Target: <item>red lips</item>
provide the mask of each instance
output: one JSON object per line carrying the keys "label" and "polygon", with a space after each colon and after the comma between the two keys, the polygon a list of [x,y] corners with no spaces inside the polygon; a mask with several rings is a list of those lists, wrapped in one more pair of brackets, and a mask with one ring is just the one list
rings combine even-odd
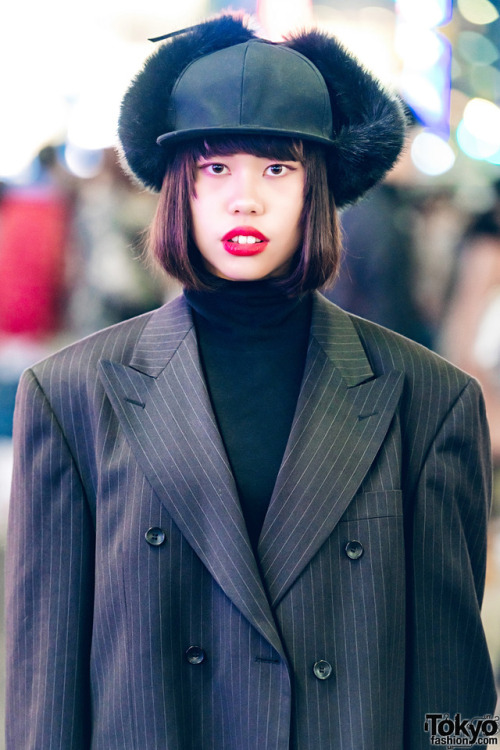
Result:
{"label": "red lips", "polygon": [[[224,248],[229,254],[237,256],[250,256],[258,254],[264,251],[269,243],[269,239],[255,228],[247,226],[233,228],[222,237],[222,241]],[[239,237],[245,237],[256,238],[250,242],[241,242],[234,239]]]}

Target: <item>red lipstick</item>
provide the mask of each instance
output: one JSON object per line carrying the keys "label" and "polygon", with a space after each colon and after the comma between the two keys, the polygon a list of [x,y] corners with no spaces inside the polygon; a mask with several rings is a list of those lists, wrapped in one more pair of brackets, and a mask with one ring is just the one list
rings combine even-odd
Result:
{"label": "red lipstick", "polygon": [[[252,256],[264,252],[270,240],[260,232],[252,227],[246,226],[242,226],[233,228],[222,237],[223,248],[230,254],[237,256]],[[249,242],[247,238],[252,238]]]}

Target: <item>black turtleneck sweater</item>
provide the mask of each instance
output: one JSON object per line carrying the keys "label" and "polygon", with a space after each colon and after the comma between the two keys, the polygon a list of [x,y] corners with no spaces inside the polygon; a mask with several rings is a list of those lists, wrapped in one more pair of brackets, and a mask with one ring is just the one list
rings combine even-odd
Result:
{"label": "black turtleneck sweater", "polygon": [[235,480],[251,543],[256,548],[291,428],[304,368],[310,325],[311,295],[289,298],[269,281],[243,282],[222,282],[216,291],[204,292],[184,291],[185,296],[192,309],[198,340],[201,360],[213,407]]}

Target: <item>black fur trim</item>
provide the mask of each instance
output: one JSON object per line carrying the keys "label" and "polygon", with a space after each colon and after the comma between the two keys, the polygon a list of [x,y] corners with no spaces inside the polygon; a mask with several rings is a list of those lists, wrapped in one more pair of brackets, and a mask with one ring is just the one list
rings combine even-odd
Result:
{"label": "black fur trim", "polygon": [[255,35],[240,18],[229,15],[225,15],[196,26],[193,30],[175,37],[160,47],[146,62],[142,70],[133,80],[122,101],[117,133],[121,144],[121,154],[123,167],[145,187],[157,192],[161,189],[169,151],[156,143],[157,137],[173,129],[168,119],[170,94],[179,75],[194,60],[221,49],[245,42]]}
{"label": "black fur trim", "polygon": [[337,205],[341,207],[354,202],[378,182],[395,163],[403,147],[406,127],[406,121],[403,104],[399,98],[391,94],[333,37],[319,31],[312,31],[287,38],[285,43],[311,60],[321,73],[326,83],[331,99],[334,136],[334,145],[327,153],[329,176],[332,182]]}

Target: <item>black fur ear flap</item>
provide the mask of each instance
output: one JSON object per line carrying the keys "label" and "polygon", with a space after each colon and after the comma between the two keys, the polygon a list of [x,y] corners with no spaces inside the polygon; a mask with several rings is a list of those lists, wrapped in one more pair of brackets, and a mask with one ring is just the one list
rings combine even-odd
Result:
{"label": "black fur ear flap", "polygon": [[284,44],[299,52],[311,61],[321,73],[326,83],[330,96],[333,124],[333,146],[327,150],[328,169],[334,190],[337,206],[341,207],[354,202],[379,181],[397,160],[404,143],[406,124],[403,103],[394,95],[390,94],[374,76],[370,73],[334,38],[319,31],[312,31],[289,37]]}
{"label": "black fur ear flap", "polygon": [[169,121],[169,105],[172,89],[181,72],[194,60],[224,48],[245,42],[255,36],[242,19],[228,14],[205,22],[182,34],[176,35],[158,49],[146,62],[141,72],[135,77],[126,93],[122,102],[118,126],[118,133],[121,146],[121,158],[124,168],[143,186],[156,191],[161,189],[168,157],[167,151],[156,143],[157,137],[172,130],[172,125]]}

